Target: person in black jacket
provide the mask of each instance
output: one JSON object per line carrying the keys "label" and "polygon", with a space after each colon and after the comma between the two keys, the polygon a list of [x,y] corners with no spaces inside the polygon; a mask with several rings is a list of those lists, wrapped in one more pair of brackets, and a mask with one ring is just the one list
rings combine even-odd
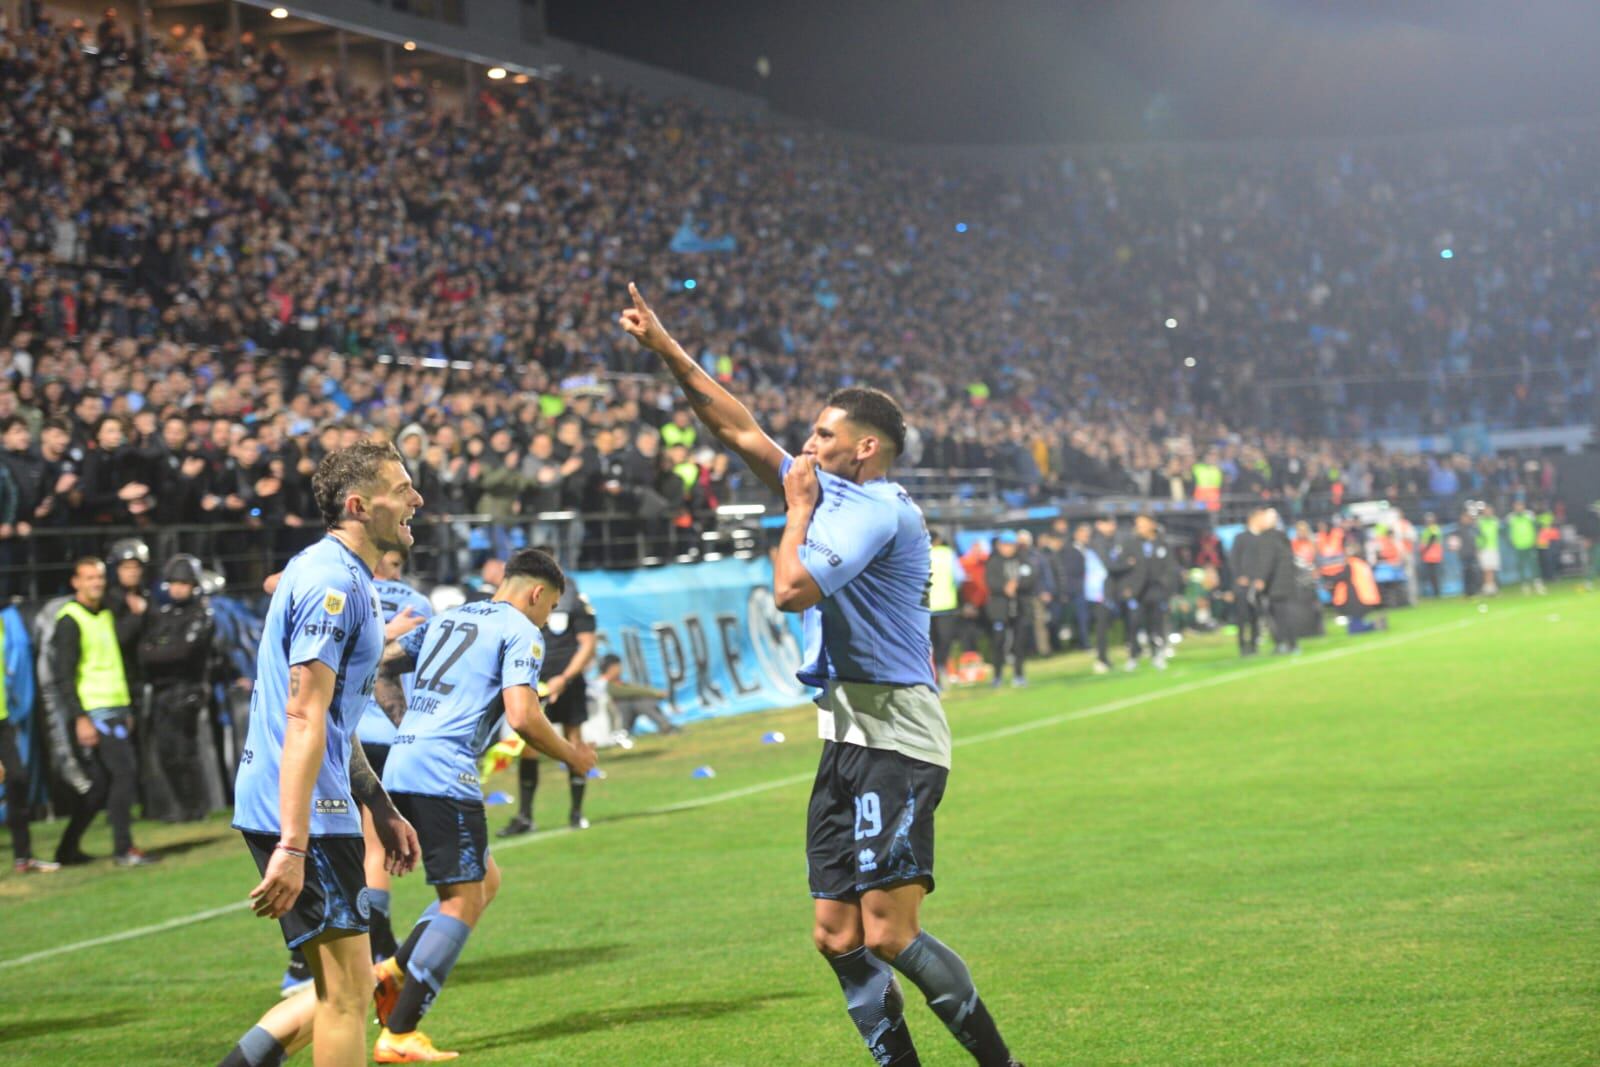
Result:
{"label": "person in black jacket", "polygon": [[989,596],[986,608],[991,626],[993,676],[991,685],[998,687],[1001,683],[1005,662],[1009,656],[1013,665],[1013,686],[1020,687],[1026,684],[1024,663],[1032,627],[1033,598],[1037,587],[1037,576],[1032,559],[1021,554],[1016,533],[1005,530],[995,538],[994,551],[985,564]]}
{"label": "person in black jacket", "polygon": [[1137,662],[1137,622],[1129,594],[1128,579],[1137,562],[1139,551],[1138,540],[1127,531],[1120,529],[1114,516],[1102,516],[1096,520],[1094,534],[1089,544],[1106,568],[1104,604],[1108,618],[1105,624],[1108,631],[1112,620],[1120,619],[1124,626],[1131,652],[1126,669],[1134,670]]}
{"label": "person in black jacket", "polygon": [[145,622],[149,614],[150,599],[146,576],[150,556],[148,545],[136,538],[124,538],[113,543],[105,561],[112,576],[105,595],[106,606],[112,611],[129,690],[136,710],[140,707],[144,679],[138,656],[138,645]]}
{"label": "person in black jacket", "polygon": [[1168,659],[1166,605],[1174,590],[1176,575],[1175,561],[1155,519],[1147,514],[1140,514],[1135,521],[1134,562],[1121,581],[1124,597],[1132,606],[1132,622],[1128,635],[1129,658],[1125,669],[1135,670],[1141,650],[1140,632],[1149,643],[1152,663],[1159,670],[1165,670]]}
{"label": "person in black jacket", "polygon": [[1259,512],[1257,562],[1259,595],[1270,608],[1274,641],[1274,654],[1292,654],[1299,650],[1294,606],[1297,592],[1296,567],[1292,547],[1281,527],[1277,510],[1269,508]]}
{"label": "person in black jacket", "polygon": [[173,794],[177,820],[200,820],[207,814],[198,751],[198,732],[203,713],[209,709],[209,676],[216,628],[209,608],[199,594],[202,567],[195,556],[183,554],[171,558],[161,571],[169,599],[149,620],[138,643],[138,654],[152,692],[152,725],[158,760]]}
{"label": "person in black jacket", "polygon": [[1256,532],[1262,509],[1250,511],[1244,529],[1236,534],[1229,550],[1228,559],[1231,583],[1229,589],[1233,617],[1238,633],[1238,646],[1240,655],[1245,657],[1257,654],[1260,631],[1260,604],[1258,598],[1257,583],[1261,576],[1257,568],[1259,553],[1259,538]]}

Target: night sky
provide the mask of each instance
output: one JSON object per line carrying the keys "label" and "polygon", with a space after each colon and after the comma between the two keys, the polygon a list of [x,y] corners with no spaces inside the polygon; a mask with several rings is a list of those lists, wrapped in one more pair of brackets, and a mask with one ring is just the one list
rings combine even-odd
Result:
{"label": "night sky", "polygon": [[[761,0],[548,0],[549,30],[554,35],[764,96],[782,113],[911,143],[1010,143],[1390,133],[1600,113],[1600,2],[1593,0],[976,0],[816,0],[808,3]],[[770,78],[755,71],[761,56],[770,59]]]}

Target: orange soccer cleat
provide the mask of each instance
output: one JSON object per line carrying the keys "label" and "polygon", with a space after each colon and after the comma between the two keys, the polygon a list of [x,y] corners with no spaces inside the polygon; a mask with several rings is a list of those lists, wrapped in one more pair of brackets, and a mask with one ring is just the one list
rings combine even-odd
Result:
{"label": "orange soccer cleat", "polygon": [[405,975],[403,970],[391,956],[374,965],[373,971],[375,980],[374,1001],[379,1024],[386,1027],[405,980]]}
{"label": "orange soccer cleat", "polygon": [[437,1050],[427,1036],[417,1030],[398,1035],[393,1034],[385,1027],[381,1032],[374,1047],[373,1058],[378,1063],[434,1062],[452,1060],[459,1056],[458,1052]]}

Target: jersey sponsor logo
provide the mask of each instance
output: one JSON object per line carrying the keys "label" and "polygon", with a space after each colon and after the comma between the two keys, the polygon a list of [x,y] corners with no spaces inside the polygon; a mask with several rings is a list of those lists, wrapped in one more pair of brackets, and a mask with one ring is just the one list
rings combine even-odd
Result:
{"label": "jersey sponsor logo", "polygon": [[301,632],[306,637],[331,636],[338,642],[343,642],[346,637],[346,631],[341,627],[328,620],[315,620],[303,625]]}
{"label": "jersey sponsor logo", "polygon": [[393,743],[396,746],[412,744],[417,740],[417,735],[413,734],[402,734],[396,736]]}
{"label": "jersey sponsor logo", "polygon": [[330,615],[338,615],[342,613],[346,604],[346,595],[334,589],[328,589],[325,593],[323,604],[324,611]]}
{"label": "jersey sponsor logo", "polygon": [[831,566],[836,567],[842,565],[842,557],[829,547],[811,538],[807,538],[804,543],[806,547],[826,559]]}
{"label": "jersey sponsor logo", "polygon": [[341,815],[349,813],[349,801],[341,798],[315,798],[313,802],[313,813],[320,815]]}

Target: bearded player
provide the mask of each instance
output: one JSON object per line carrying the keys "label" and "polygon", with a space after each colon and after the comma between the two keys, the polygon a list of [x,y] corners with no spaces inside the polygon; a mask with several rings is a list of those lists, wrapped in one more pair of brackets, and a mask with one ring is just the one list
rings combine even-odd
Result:
{"label": "bearded player", "polygon": [[702,422],[787,503],[786,524],[774,564],[774,595],[780,610],[803,613],[807,653],[798,680],[823,690],[817,699],[823,751],[808,810],[807,853],[814,912],[814,941],[838,977],[850,1015],[878,1063],[907,1067],[920,1063],[905,1019],[896,970],[920,989],[935,1014],[983,1067],[1016,1065],[962,959],[919,925],[922,900],[933,888],[934,812],[941,799],[950,766],[951,739],[933,675],[926,594],[931,572],[928,534],[919,508],[886,474],[905,445],[905,423],[898,405],[880,390],[855,387],[838,390],[827,399],[799,458],[789,456],[759,427],[749,412],[690,358],[631,284],[632,306],[620,314],[622,329],[662,358]]}

